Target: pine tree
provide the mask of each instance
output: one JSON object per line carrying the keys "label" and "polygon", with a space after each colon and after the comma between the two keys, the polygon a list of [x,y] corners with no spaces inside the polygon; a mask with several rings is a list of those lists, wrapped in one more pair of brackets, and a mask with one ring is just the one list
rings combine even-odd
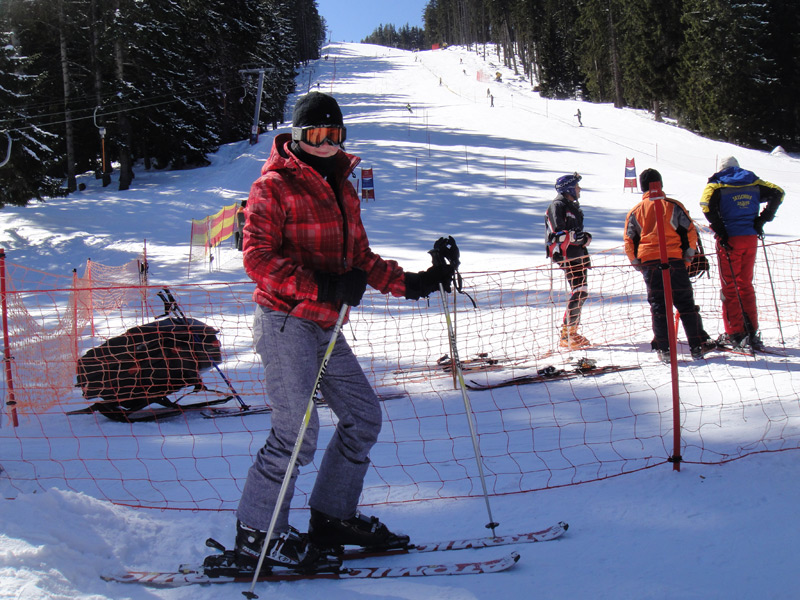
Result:
{"label": "pine tree", "polygon": [[764,136],[768,128],[768,118],[761,109],[770,104],[772,91],[777,89],[775,58],[766,53],[769,30],[769,6],[765,4],[738,3],[733,0],[686,0],[684,14],[686,40],[681,53],[682,78],[680,82],[680,105],[682,122],[706,135],[736,143],[762,146],[766,144]]}
{"label": "pine tree", "polygon": [[581,88],[583,78],[579,72],[578,63],[579,40],[577,23],[579,17],[577,0],[543,0],[544,20],[538,20],[538,42],[539,80],[540,92],[544,97],[561,98],[574,98]]}
{"label": "pine tree", "polygon": [[36,87],[39,79],[30,72],[31,60],[18,53],[13,34],[4,26],[0,31],[0,129],[5,130],[5,135],[0,135],[0,163],[5,163],[0,169],[0,208],[8,204],[24,206],[33,198],[41,199],[65,195],[58,179],[48,174],[60,157],[52,150],[59,137],[30,123],[30,111],[35,102]]}
{"label": "pine tree", "polygon": [[[253,59],[258,63],[272,68],[265,75],[264,95],[262,99],[262,115],[265,120],[275,125],[283,121],[288,96],[295,91],[295,79],[297,75],[297,66],[302,60],[298,41],[301,33],[297,31],[294,16],[293,3],[285,0],[272,0],[270,10],[260,10],[261,20],[260,24],[261,38],[253,54]],[[324,25],[318,15],[314,20],[318,29],[314,38],[316,42],[315,51],[317,59],[324,39]]]}
{"label": "pine tree", "polygon": [[629,105],[652,110],[657,121],[661,121],[661,111],[663,106],[672,104],[677,96],[675,82],[678,71],[678,55],[683,36],[681,21],[682,0],[643,0],[623,5],[619,30],[621,34],[618,39],[622,41],[620,51],[622,62],[624,96]]}
{"label": "pine tree", "polygon": [[618,0],[588,0],[580,4],[579,31],[577,36],[580,40],[578,61],[586,78],[586,86],[591,100],[603,102],[613,101],[616,108],[624,107],[624,88],[619,27],[622,11],[622,3]]}
{"label": "pine tree", "polygon": [[768,34],[764,42],[764,47],[767,55],[774,58],[774,79],[771,83],[766,106],[760,107],[767,120],[764,133],[768,146],[782,145],[786,150],[800,151],[800,103],[797,92],[800,87],[800,4],[795,0],[771,0],[767,28]]}
{"label": "pine tree", "polygon": [[85,5],[80,2],[32,0],[26,2],[15,1],[7,4],[7,14],[14,31],[19,52],[29,57],[29,69],[39,75],[36,88],[36,101],[28,114],[36,126],[58,135],[51,145],[60,160],[51,166],[51,176],[64,178],[69,192],[76,189],[76,174],[89,164],[81,154],[85,128],[82,121],[91,117],[91,110],[86,101],[86,90],[89,83],[88,72],[80,67],[89,61],[84,53],[85,27],[88,18],[83,12]]}
{"label": "pine tree", "polygon": [[427,44],[423,28],[411,27],[407,23],[398,30],[392,24],[386,25],[381,24],[371,33],[362,40],[362,43],[367,43],[408,50],[417,50],[425,47]]}
{"label": "pine tree", "polygon": [[[116,87],[118,91],[119,107],[130,128],[128,133],[121,118],[118,134],[121,147],[121,158],[153,157],[158,168],[204,164],[206,155],[218,148],[218,137],[207,108],[211,95],[196,66],[197,57],[203,54],[196,34],[180,30],[187,17],[176,3],[138,2],[123,0],[115,16]],[[126,174],[123,168],[119,180],[122,187]]]}
{"label": "pine tree", "polygon": [[[293,28],[296,35],[296,54],[299,61],[304,62],[320,58],[320,49],[325,40],[325,31],[323,22],[316,8],[316,0],[295,0],[291,5],[291,13],[295,19]],[[286,2],[279,3],[286,8]]]}

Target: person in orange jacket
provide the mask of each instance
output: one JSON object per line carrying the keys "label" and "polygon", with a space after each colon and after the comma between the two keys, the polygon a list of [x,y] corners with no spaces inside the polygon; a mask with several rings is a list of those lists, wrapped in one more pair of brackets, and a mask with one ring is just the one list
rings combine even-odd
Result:
{"label": "person in orange jacket", "polygon": [[[669,362],[669,345],[667,315],[667,300],[665,296],[661,265],[661,250],[656,218],[656,203],[649,190],[650,182],[663,182],[660,173],[653,169],[645,169],[640,176],[640,186],[644,192],[641,200],[626,216],[624,234],[625,251],[632,265],[643,274],[647,290],[647,296],[651,312],[654,337],[651,346],[663,362]],[[672,289],[672,303],[679,312],[682,324],[689,343],[692,358],[699,361],[705,351],[714,347],[703,327],[699,307],[695,304],[692,287],[687,268],[697,250],[697,231],[687,210],[679,201],[661,195],[664,208],[664,228],[670,280]]]}

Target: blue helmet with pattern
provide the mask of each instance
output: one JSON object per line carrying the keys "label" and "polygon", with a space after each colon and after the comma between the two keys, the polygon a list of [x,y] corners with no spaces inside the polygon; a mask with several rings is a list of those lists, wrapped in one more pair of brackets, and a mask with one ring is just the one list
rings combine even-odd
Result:
{"label": "blue helmet with pattern", "polygon": [[558,193],[563,195],[566,194],[570,195],[572,198],[577,199],[576,187],[582,178],[577,172],[571,174],[562,176],[558,178],[555,184],[555,188]]}

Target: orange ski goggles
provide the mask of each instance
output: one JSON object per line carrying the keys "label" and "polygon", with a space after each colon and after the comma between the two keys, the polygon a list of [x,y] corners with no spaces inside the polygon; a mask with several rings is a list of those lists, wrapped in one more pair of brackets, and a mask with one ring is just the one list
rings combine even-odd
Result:
{"label": "orange ski goggles", "polygon": [[346,127],[339,125],[324,125],[320,126],[292,127],[292,139],[295,141],[301,141],[315,147],[320,147],[327,141],[336,146],[342,146],[346,138]]}

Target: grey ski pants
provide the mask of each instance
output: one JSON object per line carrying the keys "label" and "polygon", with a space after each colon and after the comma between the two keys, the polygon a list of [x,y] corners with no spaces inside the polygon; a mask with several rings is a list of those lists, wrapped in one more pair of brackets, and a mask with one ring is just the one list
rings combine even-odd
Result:
{"label": "grey ski pants", "polygon": [[[247,526],[263,531],[267,530],[325,351],[333,333],[308,320],[298,318],[257,306],[254,322],[254,344],[264,366],[265,386],[273,410],[271,414],[271,431],[249,470],[237,513],[238,519]],[[379,401],[344,336],[340,333],[321,383],[322,396],[338,418],[337,427],[324,453],[309,501],[311,507],[333,517],[347,519],[355,515],[369,463],[368,455],[380,432],[382,417]],[[319,420],[315,406],[312,414],[291,480],[276,523],[275,532],[287,531],[289,523],[289,509],[299,468],[312,462],[317,445]]]}

